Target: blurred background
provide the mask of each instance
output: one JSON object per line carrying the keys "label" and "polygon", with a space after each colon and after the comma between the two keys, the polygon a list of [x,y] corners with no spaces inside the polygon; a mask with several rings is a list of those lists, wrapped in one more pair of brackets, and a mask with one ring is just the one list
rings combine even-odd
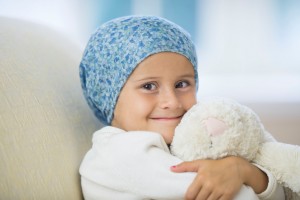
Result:
{"label": "blurred background", "polygon": [[280,141],[300,145],[300,0],[294,0],[184,0],[67,0],[0,0],[0,16],[5,16],[24,19],[48,26],[63,34],[84,49],[90,35],[99,25],[112,18],[134,14],[161,16],[175,22],[187,30],[191,35],[197,47],[199,64],[199,99],[208,96],[223,96],[233,98],[249,106],[258,113],[267,129]]}

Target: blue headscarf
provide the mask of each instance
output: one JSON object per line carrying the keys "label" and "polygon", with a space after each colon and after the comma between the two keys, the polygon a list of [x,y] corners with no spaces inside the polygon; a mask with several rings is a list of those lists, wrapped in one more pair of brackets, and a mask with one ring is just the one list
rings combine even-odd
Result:
{"label": "blue headscarf", "polygon": [[161,52],[174,52],[182,55],[189,59],[194,68],[196,84],[198,80],[196,50],[189,34],[179,26],[163,18],[152,16],[126,16],[109,21],[98,28],[92,35],[86,47],[80,66],[80,76],[83,93],[89,105],[99,120],[106,125],[110,125],[113,119],[113,114],[117,100],[122,88],[137,65],[150,55]]}

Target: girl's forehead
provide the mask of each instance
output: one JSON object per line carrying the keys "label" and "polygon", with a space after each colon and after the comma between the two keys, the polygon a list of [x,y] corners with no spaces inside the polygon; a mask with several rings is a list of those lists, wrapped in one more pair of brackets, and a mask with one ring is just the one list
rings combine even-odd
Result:
{"label": "girl's forehead", "polygon": [[139,64],[133,72],[131,77],[135,79],[151,78],[166,76],[190,76],[194,77],[194,69],[192,63],[184,56],[177,53],[169,52],[162,52],[153,55],[147,58]]}

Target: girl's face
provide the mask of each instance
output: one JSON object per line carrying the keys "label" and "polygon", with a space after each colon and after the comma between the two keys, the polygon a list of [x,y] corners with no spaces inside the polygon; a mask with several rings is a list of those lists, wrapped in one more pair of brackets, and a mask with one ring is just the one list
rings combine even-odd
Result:
{"label": "girl's face", "polygon": [[126,131],[134,131],[138,130],[147,131],[152,131],[157,132],[162,135],[167,144],[171,144],[175,128],[179,123],[183,116],[196,102],[196,85],[194,77],[194,70],[192,65],[186,57],[176,53],[167,52],[163,52],[152,55],[141,62],[131,75],[124,86],[119,96],[114,113],[114,118],[112,122],[113,126],[120,128]]}

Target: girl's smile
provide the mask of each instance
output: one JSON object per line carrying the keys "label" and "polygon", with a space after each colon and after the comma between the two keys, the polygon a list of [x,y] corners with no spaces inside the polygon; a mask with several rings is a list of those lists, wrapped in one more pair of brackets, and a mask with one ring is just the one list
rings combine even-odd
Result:
{"label": "girl's smile", "polygon": [[174,117],[170,116],[167,116],[163,117],[165,116],[157,117],[150,117],[150,119],[155,120],[158,122],[171,123],[176,122],[177,124],[179,120],[179,123],[183,115],[178,115],[180,116],[172,116]]}

